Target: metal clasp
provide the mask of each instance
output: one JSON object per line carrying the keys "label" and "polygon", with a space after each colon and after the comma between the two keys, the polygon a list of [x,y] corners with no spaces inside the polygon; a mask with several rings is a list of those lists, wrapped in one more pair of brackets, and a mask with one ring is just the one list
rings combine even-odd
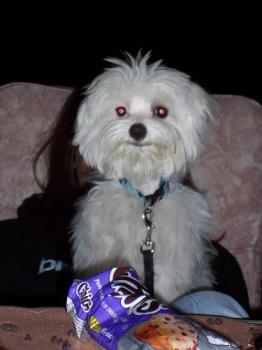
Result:
{"label": "metal clasp", "polygon": [[152,232],[152,231],[155,227],[153,223],[153,214],[152,209],[149,205],[144,211],[142,218],[144,221],[146,227],[147,233],[146,238],[143,242],[142,240],[140,248],[141,253],[146,252],[144,251],[149,251],[153,253],[155,246],[155,245],[154,241],[151,240]]}

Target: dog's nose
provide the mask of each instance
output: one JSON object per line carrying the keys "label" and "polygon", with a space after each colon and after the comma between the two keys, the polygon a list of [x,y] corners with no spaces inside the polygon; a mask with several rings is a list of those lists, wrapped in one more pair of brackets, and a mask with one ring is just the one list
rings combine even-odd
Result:
{"label": "dog's nose", "polygon": [[134,124],[130,127],[129,132],[130,136],[137,141],[139,141],[145,138],[147,131],[146,127],[141,123],[137,123],[135,124]]}

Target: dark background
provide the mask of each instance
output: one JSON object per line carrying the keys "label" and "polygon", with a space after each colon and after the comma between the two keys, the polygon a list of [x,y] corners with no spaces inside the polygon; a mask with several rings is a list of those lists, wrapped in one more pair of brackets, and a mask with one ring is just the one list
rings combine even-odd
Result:
{"label": "dark background", "polygon": [[240,94],[262,101],[261,76],[261,42],[262,24],[260,8],[251,3],[246,6],[238,4],[233,10],[225,6],[207,6],[199,4],[175,7],[176,2],[159,2],[157,6],[153,1],[150,6],[139,6],[135,3],[124,1],[114,7],[109,4],[106,9],[101,1],[95,8],[78,8],[78,13],[72,12],[71,20],[62,15],[53,17],[50,21],[36,20],[33,15],[29,21],[11,20],[7,23],[0,23],[1,57],[1,65],[0,84],[16,81],[25,81],[56,85],[67,85],[79,87],[85,85],[101,71],[105,65],[103,58],[110,56],[121,57],[124,50],[135,55],[141,47],[143,54],[152,49],[152,60],[163,58],[165,64],[189,74],[196,81],[211,93]]}

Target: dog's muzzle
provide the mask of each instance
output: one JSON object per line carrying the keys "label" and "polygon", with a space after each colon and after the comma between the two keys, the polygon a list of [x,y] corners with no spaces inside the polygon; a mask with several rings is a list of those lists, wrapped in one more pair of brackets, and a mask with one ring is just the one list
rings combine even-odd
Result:
{"label": "dog's muzzle", "polygon": [[147,130],[143,123],[136,123],[132,125],[129,130],[129,133],[132,138],[137,141],[140,141],[144,139],[147,133]]}

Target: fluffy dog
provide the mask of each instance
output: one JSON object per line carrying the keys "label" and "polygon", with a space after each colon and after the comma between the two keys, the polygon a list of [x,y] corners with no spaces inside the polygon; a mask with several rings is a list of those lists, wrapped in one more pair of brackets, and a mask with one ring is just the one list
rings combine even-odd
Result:
{"label": "fluffy dog", "polygon": [[[106,70],[90,84],[78,112],[74,142],[86,162],[96,169],[104,180],[97,181],[94,188],[80,202],[73,226],[73,262],[75,270],[83,276],[115,266],[131,266],[137,271],[140,278],[144,279],[144,266],[140,246],[149,243],[154,249],[154,265],[155,295],[166,304],[184,294],[197,289],[211,287],[213,279],[210,267],[210,253],[212,249],[206,236],[210,229],[210,213],[205,199],[198,193],[185,186],[181,182],[186,173],[188,166],[197,155],[208,124],[211,119],[212,99],[201,87],[191,81],[187,75],[163,66],[160,61],[149,65],[149,53],[143,57],[139,55],[135,58],[128,55],[127,60],[109,59],[112,67]],[[161,194],[154,204],[146,202],[152,193],[159,193],[159,185]],[[144,211],[148,206],[150,210],[149,217]]]}

